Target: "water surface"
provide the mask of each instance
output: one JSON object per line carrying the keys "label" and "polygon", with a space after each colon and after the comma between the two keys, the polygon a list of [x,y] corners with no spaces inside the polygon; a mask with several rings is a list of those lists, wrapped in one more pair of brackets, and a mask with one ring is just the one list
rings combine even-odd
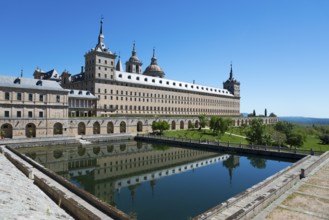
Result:
{"label": "water surface", "polygon": [[163,145],[138,142],[117,142],[88,145],[71,145],[51,147],[25,148],[19,150],[45,166],[63,176],[79,187],[91,193],[128,214],[142,220],[188,219],[202,213],[233,196],[241,192],[290,165],[293,161],[251,156],[231,155],[221,153],[174,147]]}

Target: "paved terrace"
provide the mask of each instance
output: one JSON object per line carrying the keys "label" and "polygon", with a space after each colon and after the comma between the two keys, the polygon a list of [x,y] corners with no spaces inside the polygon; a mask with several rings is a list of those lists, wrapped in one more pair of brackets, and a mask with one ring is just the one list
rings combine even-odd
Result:
{"label": "paved terrace", "polygon": [[295,186],[290,189],[270,205],[254,218],[254,220],[261,220],[265,219],[270,220],[292,219],[305,220],[312,220],[329,219],[329,157],[323,164],[319,166],[315,169],[305,178],[298,182]]}
{"label": "paved terrace", "polygon": [[37,186],[33,184],[33,180],[29,179],[21,172],[1,153],[0,154],[0,201],[1,219],[72,219],[74,219],[63,210],[54,202],[41,190]]}

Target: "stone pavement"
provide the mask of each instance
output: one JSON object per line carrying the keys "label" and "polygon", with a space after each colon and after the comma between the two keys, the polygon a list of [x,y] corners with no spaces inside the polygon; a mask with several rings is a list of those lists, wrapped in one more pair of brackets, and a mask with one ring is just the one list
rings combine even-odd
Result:
{"label": "stone pavement", "polygon": [[33,184],[33,180],[29,179],[21,172],[1,153],[0,154],[0,218],[5,220],[10,219],[51,219],[74,219],[59,207],[41,190],[37,186]]}
{"label": "stone pavement", "polygon": [[322,165],[313,170],[307,177],[303,179],[255,217],[254,220],[261,220],[265,219],[270,220],[278,220],[285,219],[298,220],[325,219],[329,219],[329,157]]}

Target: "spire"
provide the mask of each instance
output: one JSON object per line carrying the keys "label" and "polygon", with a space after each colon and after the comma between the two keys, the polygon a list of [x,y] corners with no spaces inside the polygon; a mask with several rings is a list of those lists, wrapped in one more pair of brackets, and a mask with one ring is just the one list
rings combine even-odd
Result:
{"label": "spire", "polygon": [[101,19],[100,24],[101,22],[100,29],[100,35],[102,35],[102,28],[103,20],[103,16],[101,16]]}
{"label": "spire", "polygon": [[232,61],[231,63],[230,76],[230,78],[228,79],[233,80],[234,79],[233,74]]}
{"label": "spire", "polygon": [[133,43],[133,45],[132,56],[136,56],[135,44],[135,40]]}
{"label": "spire", "polygon": [[157,59],[155,55],[155,47],[153,47],[153,55],[151,59],[151,66],[153,64],[157,65]]}
{"label": "spire", "polygon": [[101,16],[100,25],[100,30],[98,38],[98,42],[95,48],[95,50],[103,52],[106,52],[107,51],[104,41],[104,36],[102,32],[103,18],[103,16]]}
{"label": "spire", "polygon": [[121,57],[119,54],[119,58],[116,66],[116,70],[119,71],[123,71],[122,63],[121,62]]}

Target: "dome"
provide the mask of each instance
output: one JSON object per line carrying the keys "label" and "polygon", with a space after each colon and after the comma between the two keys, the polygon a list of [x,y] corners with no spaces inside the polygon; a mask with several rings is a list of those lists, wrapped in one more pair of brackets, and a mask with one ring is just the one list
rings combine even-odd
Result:
{"label": "dome", "polygon": [[133,54],[129,59],[129,62],[140,62],[139,58],[135,55],[137,54]]}
{"label": "dome", "polygon": [[157,58],[155,56],[155,51],[153,48],[153,56],[151,60],[151,64],[146,68],[143,74],[149,76],[158,77],[163,78],[165,75],[164,71],[162,69],[157,63]]}

